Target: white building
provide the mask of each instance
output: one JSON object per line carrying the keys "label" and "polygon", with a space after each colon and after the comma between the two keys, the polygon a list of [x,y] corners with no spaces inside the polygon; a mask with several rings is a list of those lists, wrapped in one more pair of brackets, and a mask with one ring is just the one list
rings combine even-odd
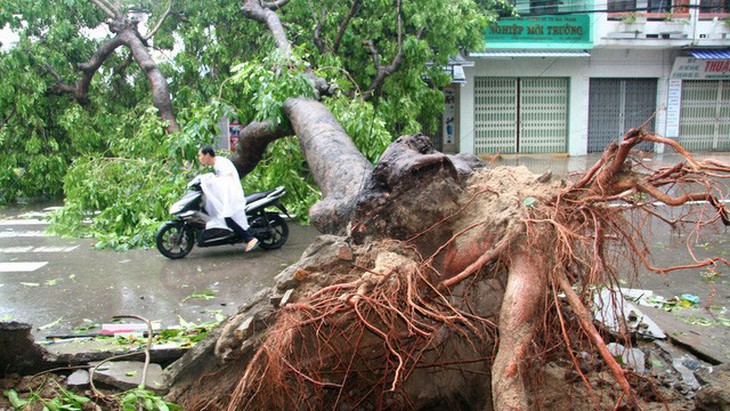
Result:
{"label": "white building", "polygon": [[[608,4],[594,4],[589,0],[518,0],[516,5],[522,17],[514,19],[502,19],[486,33],[486,51],[469,55],[466,62],[456,62],[455,74],[463,68],[464,80],[446,90],[446,107],[441,138],[443,151],[480,154],[499,153],[563,153],[579,155],[603,150],[610,141],[618,139],[629,129],[643,124],[662,135],[678,139],[686,148],[695,151],[730,151],[730,0],[675,0],[673,5],[661,0],[609,0]],[[640,148],[661,153],[663,148],[650,144]]]}

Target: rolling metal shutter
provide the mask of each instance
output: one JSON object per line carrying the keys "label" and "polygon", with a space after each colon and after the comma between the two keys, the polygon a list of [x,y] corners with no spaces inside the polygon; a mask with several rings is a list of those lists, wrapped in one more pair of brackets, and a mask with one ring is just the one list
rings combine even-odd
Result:
{"label": "rolling metal shutter", "polygon": [[517,78],[498,78],[476,77],[475,82],[475,123],[474,154],[497,153],[516,153],[517,111]]}
{"label": "rolling metal shutter", "polygon": [[567,147],[568,89],[568,78],[504,78],[476,77],[475,82],[475,140],[474,154],[499,153],[542,153],[565,152]]}
{"label": "rolling metal shutter", "polygon": [[566,152],[568,127],[567,115],[568,111],[568,78],[526,78],[521,80],[520,91],[520,126],[518,142],[518,152],[523,153],[545,153]]}
{"label": "rolling metal shutter", "polygon": [[[588,152],[601,152],[613,141],[619,141],[628,130],[640,126],[650,119],[656,109],[657,79],[621,79],[611,78],[603,79],[595,78],[590,80],[589,105]],[[653,149],[653,143],[641,143],[638,148],[647,151]],[[647,130],[653,130],[654,124],[653,118],[647,126]]]}
{"label": "rolling metal shutter", "polygon": [[621,83],[621,79],[590,79],[589,103],[588,152],[602,152],[611,142],[616,140],[621,136],[622,122],[620,116],[622,110],[621,103],[622,95],[614,91],[619,89]]}
{"label": "rolling metal shutter", "polygon": [[682,84],[681,120],[679,142],[687,149],[693,151],[730,151],[730,82],[721,80],[684,80]]}

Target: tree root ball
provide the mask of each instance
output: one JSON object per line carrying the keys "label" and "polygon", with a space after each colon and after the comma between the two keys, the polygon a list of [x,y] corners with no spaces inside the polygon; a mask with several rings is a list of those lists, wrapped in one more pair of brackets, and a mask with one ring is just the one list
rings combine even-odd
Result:
{"label": "tree root ball", "polygon": [[[614,407],[641,408],[655,400],[632,388],[636,383],[609,352],[590,314],[591,295],[598,285],[617,281],[611,258],[626,256],[642,262],[642,236],[622,215],[623,209],[605,206],[610,201],[635,202],[636,193],[652,194],[654,185],[700,181],[704,165],[693,161],[689,170],[680,166],[650,174],[633,172],[625,144],[637,144],[649,135],[632,131],[621,145],[609,147],[600,162],[574,183],[531,173],[525,167],[488,167],[436,152],[424,136],[404,136],[391,145],[360,189],[345,235],[325,235],[315,242],[297,263],[278,275],[276,288],[265,293],[230,319],[205,355],[214,354],[222,368],[176,369],[174,399],[181,400],[187,409],[274,409],[297,408],[332,409],[536,409],[549,402],[565,404],[534,381],[544,377],[554,381],[555,367],[575,371],[577,378],[566,379],[555,389],[578,394],[569,401],[576,410],[598,407],[607,397]],[[580,350],[603,361],[586,370],[575,355]],[[609,384],[596,383],[603,374],[614,378]],[[652,205],[648,202],[632,206],[636,212]],[[713,173],[730,171],[713,163]],[[682,198],[687,201],[702,197],[693,193]]]}

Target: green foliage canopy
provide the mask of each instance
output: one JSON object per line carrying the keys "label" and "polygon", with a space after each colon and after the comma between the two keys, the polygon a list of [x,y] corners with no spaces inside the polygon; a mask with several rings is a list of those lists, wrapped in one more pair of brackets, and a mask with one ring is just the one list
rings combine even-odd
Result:
{"label": "green foliage canopy", "polygon": [[[9,0],[0,7],[0,26],[11,27],[23,40],[0,54],[0,155],[0,203],[9,203],[20,197],[65,196],[65,209],[57,219],[58,232],[99,236],[101,245],[120,247],[148,245],[155,226],[166,217],[166,207],[181,193],[185,182],[196,170],[195,151],[201,143],[214,141],[221,116],[237,117],[242,123],[265,119],[279,125],[288,123],[280,107],[288,97],[316,96],[304,73],[309,70],[337,86],[338,92],[324,101],[367,159],[375,162],[389,142],[400,134],[436,130],[444,104],[441,90],[450,80],[441,68],[460,51],[482,48],[482,32],[496,15],[492,10],[505,6],[501,2],[464,0],[292,1],[278,12],[294,51],[292,56],[280,56],[266,27],[243,16],[240,0],[192,0],[173,2],[172,10],[149,43],[157,63],[168,80],[177,119],[184,131],[167,136],[152,105],[151,88],[143,72],[130,58],[129,49],[118,48],[93,76],[87,104],[81,105],[70,96],[53,92],[59,79],[70,85],[79,79],[78,65],[89,60],[101,44],[113,36],[106,26],[104,13],[87,0]],[[262,163],[243,181],[247,193],[284,184],[288,192],[285,202],[301,217],[319,196],[294,137],[272,143]],[[145,17],[151,25],[165,10],[168,2],[122,1],[123,8]],[[383,82],[373,87],[379,68],[389,65],[400,54],[403,59]],[[348,21],[353,3],[358,5]]]}

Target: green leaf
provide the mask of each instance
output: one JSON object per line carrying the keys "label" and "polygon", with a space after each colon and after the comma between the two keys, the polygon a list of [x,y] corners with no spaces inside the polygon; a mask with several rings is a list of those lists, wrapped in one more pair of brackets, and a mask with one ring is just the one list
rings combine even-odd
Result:
{"label": "green leaf", "polygon": [[157,410],[162,411],[168,411],[169,409],[165,401],[159,399],[155,399],[155,406]]}
{"label": "green leaf", "polygon": [[4,390],[4,395],[8,398],[12,406],[17,409],[22,409],[28,402],[20,398],[16,391],[12,389],[9,390],[5,391]]}
{"label": "green leaf", "polygon": [[129,392],[124,395],[122,402],[125,406],[128,405],[136,404],[138,400],[138,397],[135,392]]}
{"label": "green leaf", "polygon": [[74,402],[81,405],[85,404],[91,401],[91,399],[87,397],[79,395],[67,390],[64,390],[64,395],[66,396]]}
{"label": "green leaf", "polygon": [[61,278],[54,278],[56,279],[47,280],[45,284],[49,286],[54,286],[64,280]]}
{"label": "green leaf", "polygon": [[57,325],[63,320],[63,316],[61,317],[60,317],[56,320],[52,322],[39,327],[38,326],[38,330],[44,330],[53,327]]}
{"label": "green leaf", "polygon": [[214,299],[215,297],[215,293],[211,290],[204,290],[204,291],[191,294],[183,299],[182,302],[184,302],[191,299],[200,299],[207,300]]}
{"label": "green leaf", "polygon": [[523,206],[528,207],[533,207],[537,204],[537,200],[535,198],[531,197],[526,197],[522,202]]}

